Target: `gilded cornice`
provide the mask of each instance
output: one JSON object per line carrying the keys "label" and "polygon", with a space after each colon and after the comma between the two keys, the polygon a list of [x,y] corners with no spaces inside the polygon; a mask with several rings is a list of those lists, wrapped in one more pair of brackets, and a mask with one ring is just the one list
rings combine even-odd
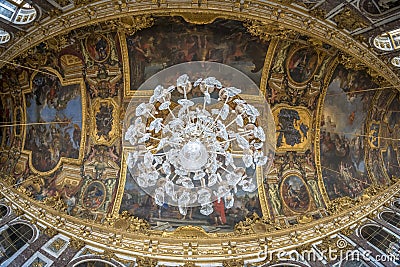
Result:
{"label": "gilded cornice", "polygon": [[167,261],[180,262],[192,261],[205,263],[222,261],[229,259],[257,260],[262,261],[260,252],[289,250],[305,244],[315,242],[333,234],[344,231],[380,209],[387,202],[391,202],[400,191],[400,181],[376,195],[372,193],[357,203],[351,200],[347,203],[338,203],[339,207],[348,205],[349,209],[342,209],[332,210],[332,215],[306,224],[302,224],[281,229],[279,228],[271,229],[272,225],[267,221],[257,217],[245,222],[250,231],[243,235],[239,232],[218,234],[212,233],[206,233],[201,229],[191,226],[184,227],[172,233],[149,230],[147,224],[142,220],[122,214],[117,218],[111,218],[102,224],[92,222],[87,220],[83,221],[56,211],[51,207],[20,194],[16,190],[8,188],[2,184],[2,192],[5,197],[5,202],[29,220],[45,227],[49,233],[61,233],[69,237],[81,246],[85,244],[94,246],[103,250],[108,253],[130,257],[162,258]]}
{"label": "gilded cornice", "polygon": [[[400,78],[365,44],[360,43],[345,32],[338,29],[336,25],[318,19],[293,6],[288,6],[281,2],[272,2],[256,1],[241,3],[242,2],[217,0],[211,1],[199,1],[186,2],[169,0],[157,1],[143,1],[118,4],[114,1],[100,1],[77,7],[59,16],[38,22],[23,36],[15,38],[6,51],[2,53],[1,58],[6,61],[10,61],[31,47],[54,36],[65,33],[77,28],[109,20],[114,20],[125,16],[150,15],[156,16],[194,13],[203,14],[208,19],[216,17],[229,18],[240,20],[251,20],[266,24],[277,23],[281,26],[324,41],[344,51],[364,64],[381,76],[396,86],[400,85]],[[1,61],[0,68],[5,64]]]}

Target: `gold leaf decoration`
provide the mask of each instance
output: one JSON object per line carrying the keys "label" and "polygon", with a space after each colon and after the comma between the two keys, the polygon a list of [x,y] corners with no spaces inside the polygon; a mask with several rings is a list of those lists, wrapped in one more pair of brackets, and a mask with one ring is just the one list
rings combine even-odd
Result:
{"label": "gold leaf decoration", "polygon": [[240,267],[244,266],[244,262],[243,259],[234,259],[230,260],[227,260],[223,261],[223,267]]}
{"label": "gold leaf decoration", "polygon": [[336,15],[333,19],[337,24],[339,28],[346,29],[350,31],[353,31],[357,29],[366,27],[368,25],[361,15],[359,14],[354,10],[349,8],[350,7],[345,7],[340,13]]}
{"label": "gold leaf decoration", "polygon": [[117,229],[118,229],[130,232],[147,232],[150,226],[148,222],[142,219],[133,216],[126,211],[123,211],[122,213],[115,217],[107,217],[105,221],[105,224],[109,225]]}
{"label": "gold leaf decoration", "polygon": [[70,242],[72,248],[77,249],[75,250],[79,250],[85,246],[85,244],[82,240],[78,239],[72,238]]}
{"label": "gold leaf decoration", "polygon": [[206,238],[210,236],[203,228],[197,226],[193,226],[190,225],[186,226],[181,226],[177,228],[174,232],[170,233],[166,233],[166,235],[168,235],[181,238]]}
{"label": "gold leaf decoration", "polygon": [[285,39],[289,38],[294,37],[295,33],[293,30],[283,28],[283,27],[271,22],[268,23],[259,21],[248,20],[244,22],[244,27],[246,27],[249,33],[262,39],[262,40],[269,41],[274,37]]}
{"label": "gold leaf decoration", "polygon": [[158,263],[157,260],[145,257],[139,257],[136,259],[137,267],[156,267]]}

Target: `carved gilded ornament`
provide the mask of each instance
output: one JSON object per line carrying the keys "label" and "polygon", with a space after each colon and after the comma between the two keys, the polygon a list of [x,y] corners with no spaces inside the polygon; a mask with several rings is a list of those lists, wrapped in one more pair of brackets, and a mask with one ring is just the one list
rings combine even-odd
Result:
{"label": "carved gilded ornament", "polygon": [[353,31],[357,29],[366,27],[368,25],[362,16],[355,11],[355,10],[348,7],[346,7],[335,16],[334,16],[333,20],[337,23],[338,27],[342,29],[346,29],[350,31]]}
{"label": "carved gilded ornament", "polygon": [[260,38],[261,39],[266,41],[270,41],[274,37],[282,39],[289,39],[293,38],[296,34],[296,32],[295,31],[291,29],[287,29],[283,27],[278,24],[271,22],[264,22],[252,20],[245,20],[244,25],[247,29],[249,33]]}
{"label": "carved gilded ornament", "polygon": [[182,17],[186,22],[199,25],[209,24],[215,21],[218,17],[219,16],[215,14],[205,13],[178,13],[176,14],[172,14],[175,15],[182,16]]}
{"label": "carved gilded ornament", "polygon": [[242,259],[235,259],[231,260],[227,260],[223,261],[223,262],[222,266],[225,267],[240,267],[244,266],[244,260]]}
{"label": "carved gilded ornament", "polygon": [[338,63],[343,65],[346,69],[350,69],[358,71],[358,70],[362,70],[366,69],[366,65],[355,58],[343,52],[340,52],[338,56]]}
{"label": "carved gilded ornament", "polygon": [[137,257],[136,260],[137,266],[140,267],[156,267],[158,263],[158,261],[154,259],[146,257]]}
{"label": "carved gilded ornament", "polygon": [[85,246],[85,243],[80,239],[72,238],[70,242],[72,248],[73,248],[77,250],[79,250]]}
{"label": "carved gilded ornament", "polygon": [[104,224],[120,230],[131,232],[147,232],[150,226],[149,223],[142,219],[140,219],[131,215],[126,211],[123,211],[122,213],[112,217],[106,217]]}
{"label": "carved gilded ornament", "polygon": [[44,233],[45,234],[51,238],[52,237],[53,237],[58,234],[57,230],[51,227],[48,227],[43,231]]}

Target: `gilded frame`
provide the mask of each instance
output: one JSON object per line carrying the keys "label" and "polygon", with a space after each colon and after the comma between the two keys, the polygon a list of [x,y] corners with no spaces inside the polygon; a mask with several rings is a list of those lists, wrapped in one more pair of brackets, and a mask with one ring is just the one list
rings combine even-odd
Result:
{"label": "gilded frame", "polygon": [[[77,84],[81,85],[80,86],[81,97],[82,111],[82,130],[80,144],[79,154],[78,159],[73,159],[64,157],[60,157],[59,161],[54,168],[48,171],[43,172],[38,170],[33,166],[32,161],[32,151],[24,149],[25,145],[26,137],[26,133],[24,136],[21,149],[23,153],[28,155],[29,159],[29,168],[35,173],[41,175],[49,175],[55,172],[64,163],[77,164],[81,164],[83,160],[86,140],[86,137],[83,131],[86,127],[86,116],[87,112],[86,101],[86,87],[83,78],[77,79],[73,79],[65,81],[57,71],[51,68],[46,68],[49,72],[57,76],[62,86]],[[39,72],[35,71],[31,76],[29,89],[24,90],[22,93],[22,100],[24,104],[26,101],[25,95],[32,92],[32,83],[33,79]],[[24,109],[23,117],[26,119],[26,109]]]}

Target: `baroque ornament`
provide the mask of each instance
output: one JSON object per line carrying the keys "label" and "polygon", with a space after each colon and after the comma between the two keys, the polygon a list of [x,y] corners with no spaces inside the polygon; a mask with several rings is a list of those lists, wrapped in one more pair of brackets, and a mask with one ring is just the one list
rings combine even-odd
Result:
{"label": "baroque ornament", "polygon": [[152,95],[147,103],[143,102],[136,106],[135,115],[126,126],[125,139],[132,146],[127,158],[127,164],[130,171],[139,186],[146,192],[154,198],[157,205],[162,206],[166,204],[178,207],[181,214],[186,215],[188,207],[201,206],[200,213],[208,217],[213,211],[213,202],[220,202],[222,198],[226,208],[231,208],[234,203],[234,195],[240,190],[251,193],[257,189],[257,184],[254,175],[256,167],[265,166],[274,153],[265,149],[268,140],[265,130],[259,117],[261,113],[258,109],[239,96],[242,90],[232,86],[225,86],[214,77],[201,77],[191,81],[187,73],[178,77],[175,85],[171,85],[166,88],[161,85],[156,86]]}

